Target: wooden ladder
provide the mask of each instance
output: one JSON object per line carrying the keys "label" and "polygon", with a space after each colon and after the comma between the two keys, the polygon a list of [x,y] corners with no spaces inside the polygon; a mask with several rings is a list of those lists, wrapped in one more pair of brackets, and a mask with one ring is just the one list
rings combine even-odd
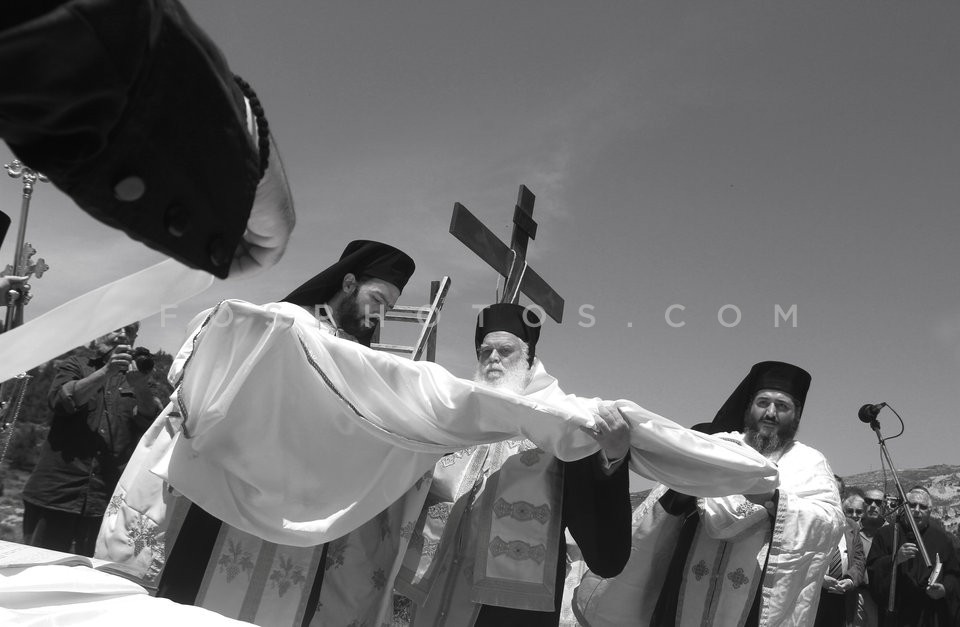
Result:
{"label": "wooden ladder", "polygon": [[396,306],[384,315],[384,321],[411,322],[421,324],[421,329],[416,342],[413,346],[379,343],[379,327],[371,344],[372,348],[402,355],[414,360],[424,359],[428,361],[436,361],[436,342],[438,318],[443,305],[451,283],[449,276],[445,276],[439,281],[431,281],[430,305],[421,307],[409,306]]}

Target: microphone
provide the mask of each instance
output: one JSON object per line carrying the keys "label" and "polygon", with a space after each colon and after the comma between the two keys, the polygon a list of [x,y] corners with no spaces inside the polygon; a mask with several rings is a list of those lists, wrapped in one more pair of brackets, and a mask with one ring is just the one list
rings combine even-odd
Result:
{"label": "microphone", "polygon": [[884,402],[877,404],[866,404],[861,407],[858,413],[859,420],[865,423],[872,423],[877,417],[882,408],[888,405]]}

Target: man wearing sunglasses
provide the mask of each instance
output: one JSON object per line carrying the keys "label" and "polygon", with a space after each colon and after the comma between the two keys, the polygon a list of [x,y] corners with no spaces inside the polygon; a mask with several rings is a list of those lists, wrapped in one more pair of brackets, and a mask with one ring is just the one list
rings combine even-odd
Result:
{"label": "man wearing sunglasses", "polygon": [[[953,544],[940,525],[930,525],[932,497],[924,487],[916,486],[906,494],[906,511],[901,513],[897,520],[897,539],[894,545],[894,525],[883,526],[875,535],[867,561],[870,588],[874,598],[883,611],[888,605],[892,570],[896,569],[896,584],[894,614],[886,618],[884,626],[942,627],[955,625],[960,612],[960,562]],[[925,565],[918,543],[906,516],[912,516],[932,564],[942,562],[940,575],[934,579],[930,577],[931,569]]]}
{"label": "man wearing sunglasses", "polygon": [[857,524],[859,528],[865,509],[865,499],[858,494],[853,493],[843,499],[842,506],[845,516]]}
{"label": "man wearing sunglasses", "polygon": [[874,538],[880,529],[889,524],[886,519],[887,510],[884,492],[876,487],[864,491],[862,516],[859,521],[861,529],[860,534],[865,552],[869,555]]}
{"label": "man wearing sunglasses", "polygon": [[[862,501],[863,512],[859,520],[860,526],[860,539],[863,546],[865,556],[869,555],[873,541],[878,531],[889,524],[885,517],[887,513],[885,492],[877,488],[865,489]],[[877,605],[869,591],[868,580],[865,576],[865,580],[857,590],[857,603],[855,625],[866,627],[876,627],[879,623],[879,615]]]}

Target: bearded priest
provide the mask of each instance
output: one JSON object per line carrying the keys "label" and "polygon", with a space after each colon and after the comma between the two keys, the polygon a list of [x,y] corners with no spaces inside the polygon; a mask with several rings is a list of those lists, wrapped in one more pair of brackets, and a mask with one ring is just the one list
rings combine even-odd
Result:
{"label": "bearded priest", "polygon": [[[396,590],[415,601],[412,625],[449,626],[558,626],[566,565],[565,529],[570,531],[590,568],[608,578],[619,573],[629,557],[631,511],[627,460],[630,452],[630,425],[618,411],[602,411],[594,429],[588,432],[601,447],[596,453],[575,462],[563,462],[524,439],[477,446],[448,455],[435,466],[432,485],[396,583]],[[502,303],[489,306],[479,313],[475,336],[478,363],[474,381],[480,385],[527,396],[557,385],[535,354],[542,324],[535,312],[516,304]]]}

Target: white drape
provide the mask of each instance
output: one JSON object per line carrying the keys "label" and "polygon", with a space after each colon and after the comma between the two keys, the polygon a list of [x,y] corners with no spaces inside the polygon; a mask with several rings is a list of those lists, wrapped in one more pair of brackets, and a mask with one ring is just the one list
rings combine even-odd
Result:
{"label": "white drape", "polygon": [[38,565],[29,567],[0,569],[0,623],[6,626],[35,627],[58,625],[101,627],[115,625],[128,625],[166,627],[173,625],[201,625],[215,627],[239,627],[250,623],[233,620],[204,609],[149,596],[144,588],[128,580],[84,566]]}
{"label": "white drape", "polygon": [[[223,301],[187,341],[172,370],[180,385],[175,397],[183,415],[183,427],[154,472],[203,509],[239,529],[277,543],[306,547],[337,538],[362,524],[396,500],[444,454],[477,444],[525,437],[561,460],[577,460],[598,450],[597,444],[579,428],[592,425],[598,401],[563,395],[553,379],[535,393],[524,397],[490,389],[455,377],[436,364],[413,361],[372,350],[321,332],[315,319],[302,308],[282,302],[258,306],[241,301]],[[777,467],[751,449],[689,430],[627,401],[615,403],[632,425],[631,467],[639,473],[689,494],[704,496],[769,491],[778,485]]]}
{"label": "white drape", "polygon": [[164,261],[95,289],[58,306],[21,326],[0,334],[0,355],[5,356],[0,363],[0,381],[4,381],[53,359],[71,349],[134,321],[141,320],[157,314],[174,316],[175,305],[203,291],[213,283],[213,276],[205,272],[189,268],[172,259]]}

